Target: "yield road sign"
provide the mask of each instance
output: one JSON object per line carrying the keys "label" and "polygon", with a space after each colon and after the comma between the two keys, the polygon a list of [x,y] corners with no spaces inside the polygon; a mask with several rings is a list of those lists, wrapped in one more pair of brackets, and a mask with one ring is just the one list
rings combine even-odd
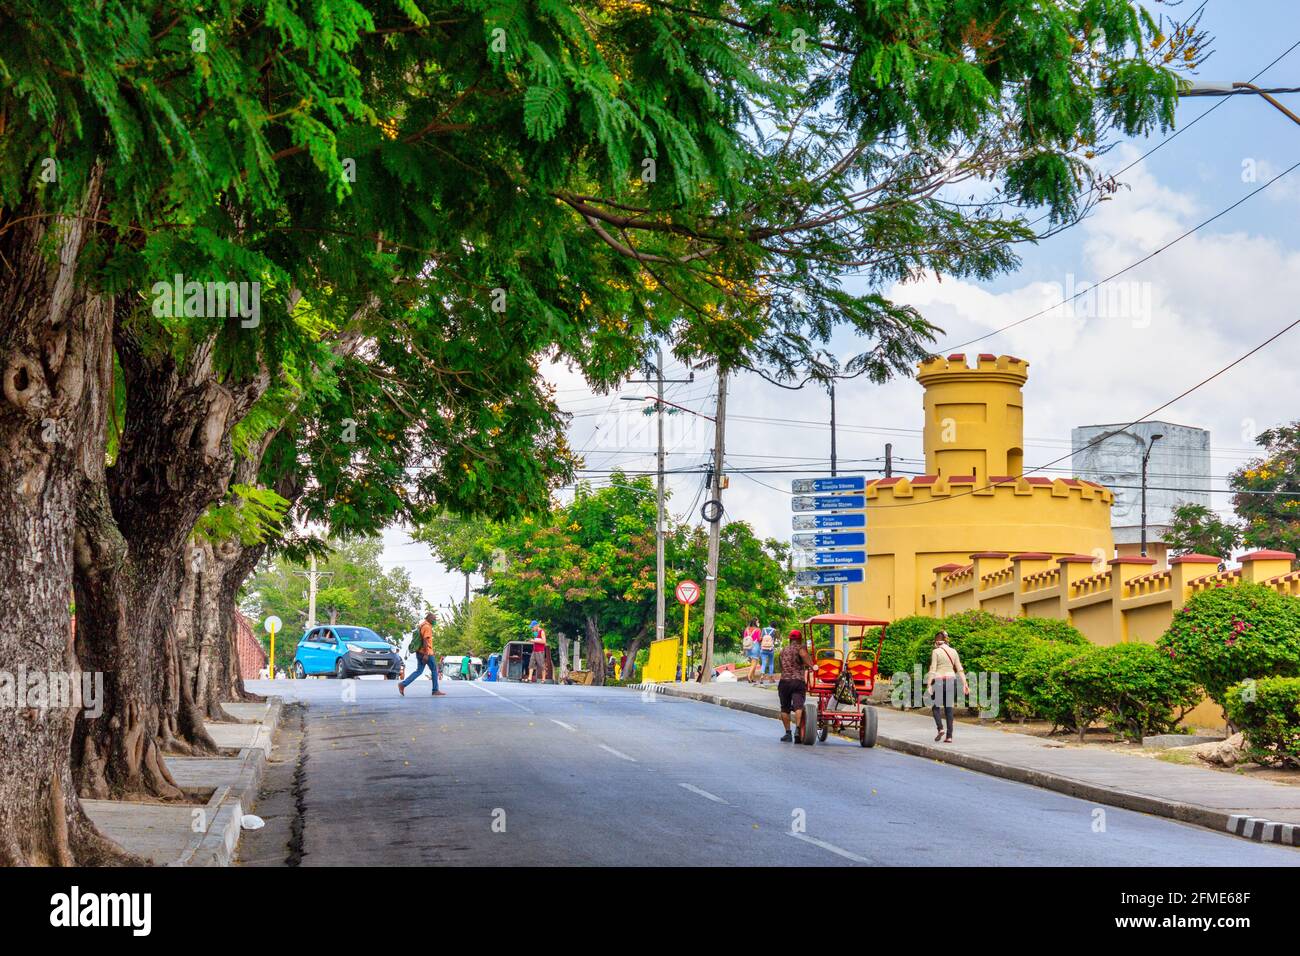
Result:
{"label": "yield road sign", "polygon": [[862,493],[866,486],[866,477],[861,475],[805,479],[794,479],[791,483],[792,492],[796,494],[832,494],[850,492]]}
{"label": "yield road sign", "polygon": [[700,594],[700,588],[698,584],[691,580],[683,580],[676,585],[675,594],[678,601],[683,604],[689,606],[694,604],[698,601]]}
{"label": "yield road sign", "polygon": [[810,570],[797,572],[795,578],[795,585],[808,587],[860,583],[864,581],[864,569],[860,567],[830,570]]}
{"label": "yield road sign", "polygon": [[806,531],[826,529],[857,528],[864,528],[866,524],[866,515],[860,511],[834,514],[802,514],[793,516],[792,521],[793,529],[797,531]]}

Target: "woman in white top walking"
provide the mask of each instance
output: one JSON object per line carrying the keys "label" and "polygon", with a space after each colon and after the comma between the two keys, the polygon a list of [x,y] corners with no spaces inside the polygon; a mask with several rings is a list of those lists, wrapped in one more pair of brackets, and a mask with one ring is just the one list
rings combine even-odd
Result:
{"label": "woman in white top walking", "polygon": [[[947,630],[941,630],[935,635],[928,676],[928,685],[932,700],[932,711],[937,731],[934,741],[952,742],[957,678],[961,679],[964,694],[969,696],[969,687],[958,652],[949,645]],[[944,730],[946,720],[946,737]]]}

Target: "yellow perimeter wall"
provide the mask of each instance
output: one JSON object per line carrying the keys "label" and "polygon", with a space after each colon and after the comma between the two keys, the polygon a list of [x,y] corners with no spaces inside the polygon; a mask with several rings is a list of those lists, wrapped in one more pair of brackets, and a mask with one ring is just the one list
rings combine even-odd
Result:
{"label": "yellow perimeter wall", "polygon": [[[1261,583],[1287,596],[1300,597],[1300,571],[1290,571],[1293,553],[1277,551],[1257,551],[1242,556],[1238,567],[1219,572],[1220,557],[1193,554],[1171,559],[1167,570],[1153,570],[1155,558],[1122,557],[1104,561],[1088,555],[1057,557],[1042,553],[977,552],[966,564],[950,563],[933,568],[924,613],[938,617],[978,608],[1007,617],[1038,617],[1068,620],[1092,642],[1101,645],[1130,642],[1154,643],[1170,625],[1173,616],[1194,594],[1218,586],[1243,582]],[[1190,714],[1186,722],[1196,727],[1223,726],[1223,716],[1218,707],[1207,702]]]}

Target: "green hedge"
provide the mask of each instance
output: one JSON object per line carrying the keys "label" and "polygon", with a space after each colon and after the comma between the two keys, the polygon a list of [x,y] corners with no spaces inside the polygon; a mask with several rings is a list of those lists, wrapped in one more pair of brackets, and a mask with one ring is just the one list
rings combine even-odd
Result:
{"label": "green hedge", "polygon": [[1088,649],[1061,661],[1049,670],[1049,679],[1070,698],[1075,726],[1082,738],[1088,724],[1100,717],[1118,735],[1137,742],[1147,735],[1173,732],[1184,714],[1200,701],[1201,691],[1198,681],[1164,651],[1151,644],[1125,643]]}
{"label": "green hedge", "polygon": [[1066,663],[1092,651],[1091,646],[1081,647],[1074,643],[1042,642],[1032,648],[1023,658],[1019,672],[1014,682],[1014,692],[1030,714],[1051,722],[1054,731],[1058,729],[1077,730],[1073,697],[1059,675],[1070,670]]}
{"label": "green hedge", "polygon": [[1267,677],[1235,685],[1227,690],[1225,708],[1232,723],[1243,732],[1250,758],[1260,764],[1300,768],[1300,679],[1292,677]]}
{"label": "green hedge", "polygon": [[1246,583],[1214,588],[1197,594],[1176,615],[1158,645],[1198,681],[1210,698],[1226,708],[1227,689],[1250,678],[1300,676],[1300,600],[1280,594],[1263,585]]}

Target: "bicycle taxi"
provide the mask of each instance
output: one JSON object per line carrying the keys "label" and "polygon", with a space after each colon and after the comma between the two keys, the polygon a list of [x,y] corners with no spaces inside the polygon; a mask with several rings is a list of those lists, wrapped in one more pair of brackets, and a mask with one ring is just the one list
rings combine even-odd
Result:
{"label": "bicycle taxi", "polygon": [[[804,712],[804,732],[802,742],[811,746],[815,738],[825,743],[830,730],[855,732],[862,747],[873,747],[877,741],[878,715],[869,701],[878,675],[880,655],[888,622],[846,614],[819,614],[804,622],[804,639],[813,655],[814,665],[809,674]],[[841,626],[857,629],[857,633],[848,635],[848,643],[857,644],[845,654],[836,644],[834,629]],[[815,649],[813,627],[826,626],[831,628],[832,646]],[[869,649],[870,629],[880,628],[874,650]],[[836,689],[847,669],[847,676],[837,696]],[[807,731],[814,727],[818,728],[816,735]]]}

